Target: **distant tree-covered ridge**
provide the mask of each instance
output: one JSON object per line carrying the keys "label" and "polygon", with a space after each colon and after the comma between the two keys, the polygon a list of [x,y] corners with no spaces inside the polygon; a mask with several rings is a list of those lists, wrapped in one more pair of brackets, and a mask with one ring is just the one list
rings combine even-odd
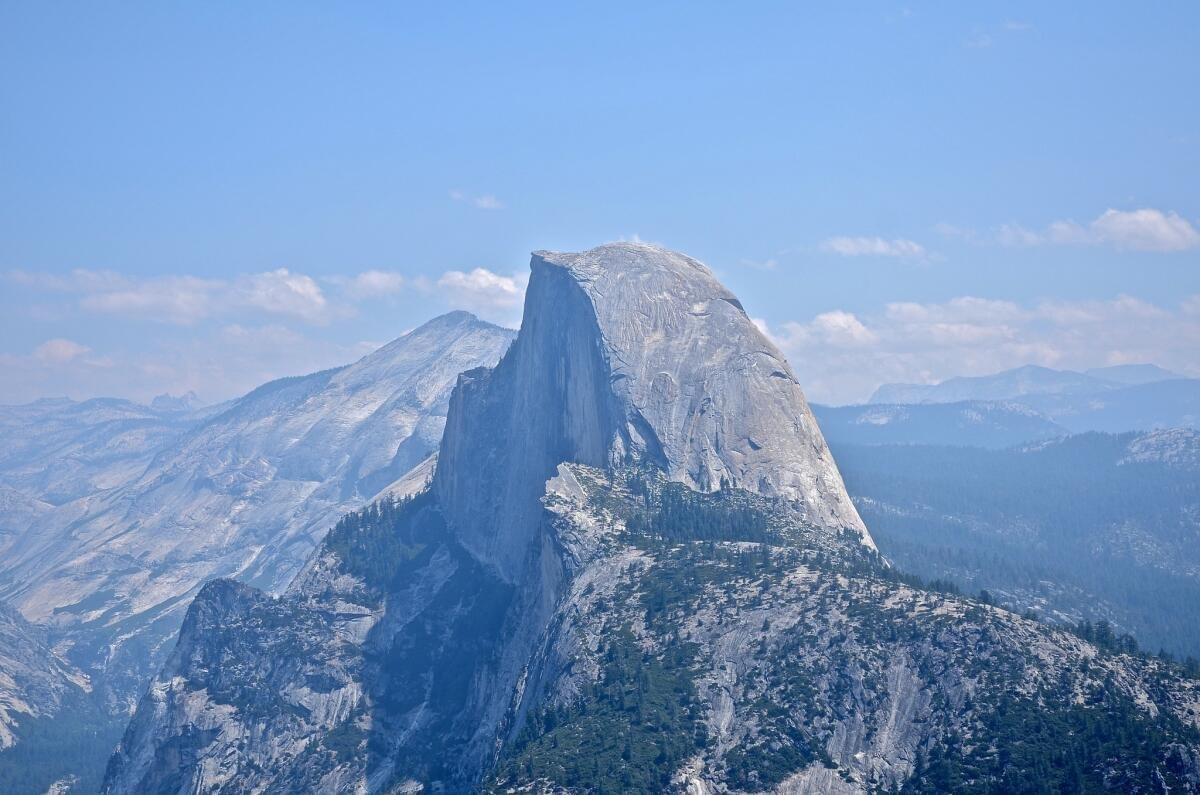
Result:
{"label": "distant tree-covered ridge", "polygon": [[903,445],[863,446],[834,444],[834,453],[853,498],[883,553],[900,568],[927,577],[953,580],[969,591],[989,590],[999,602],[1062,624],[1107,621],[1154,651],[1162,649],[1181,657],[1200,656],[1200,472],[1193,463],[1200,459],[1198,436],[1187,431],[1155,434],[1085,434],[1027,447],[995,450],[945,446]]}

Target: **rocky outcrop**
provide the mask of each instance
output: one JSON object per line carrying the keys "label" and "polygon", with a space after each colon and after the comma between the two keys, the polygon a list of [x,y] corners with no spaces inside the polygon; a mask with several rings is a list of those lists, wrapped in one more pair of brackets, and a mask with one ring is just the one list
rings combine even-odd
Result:
{"label": "rocky outcrop", "polygon": [[18,739],[17,732],[23,720],[55,715],[62,705],[91,688],[88,678],[60,657],[52,648],[44,630],[29,623],[11,606],[0,601],[0,751],[15,744]]}
{"label": "rocky outcrop", "polygon": [[706,266],[689,257],[646,244],[622,243],[603,246],[581,254],[536,252],[532,266],[535,279],[544,270],[566,278],[585,296],[599,331],[597,342],[620,413],[621,431],[613,442],[612,459],[631,452],[658,464],[670,479],[705,492],[725,486],[798,502],[807,521],[823,526],[857,530],[870,540],[846,493],[835,465],[789,364],[750,319],[738,299],[718,282]]}
{"label": "rocky outcrop", "polygon": [[[1200,747],[1200,684],[1158,659],[1106,654],[1079,638],[971,599],[923,590],[896,581],[859,549],[776,516],[780,533],[761,543],[744,527],[721,540],[663,543],[662,536],[631,534],[639,514],[673,504],[667,487],[572,465],[550,482],[546,500],[557,539],[583,563],[573,574],[518,696],[525,731],[512,733],[485,789],[492,791],[635,791],[841,793],[890,791],[918,779],[916,791],[945,791],[958,774],[1020,790],[1017,781],[1048,781],[1060,771],[1016,768],[1009,758],[1040,766],[1071,746],[1086,788],[1101,780],[1129,791],[1147,791],[1148,785],[1193,787],[1200,770],[1187,756]],[[778,510],[768,501],[703,498],[693,503],[700,511]],[[1108,738],[1118,724],[1129,740],[1115,760]],[[1040,734],[1029,734],[1030,721],[1038,721]]]}
{"label": "rocky outcrop", "polygon": [[[106,792],[281,791],[509,791],[866,792],[892,789],[918,776],[936,791],[941,772],[964,760],[974,774],[999,784],[1018,758],[1048,764],[1069,749],[1078,754],[1081,781],[1114,781],[1130,792],[1159,779],[1174,787],[1195,780],[1200,689],[1160,661],[1106,654],[1073,636],[968,599],[923,591],[895,581],[852,536],[837,537],[803,524],[779,502],[741,493],[688,498],[667,481],[634,472],[561,465],[545,493],[546,585],[515,590],[497,580],[450,540],[431,496],[345,522],[294,590],[279,601],[232,582],[209,585],[193,604],[176,651],[141,706],[110,767]],[[736,517],[715,540],[664,542],[637,519],[670,504],[672,516]],[[1131,738],[1118,755],[1101,743],[1114,736],[1109,719]],[[378,567],[365,552],[406,551]],[[541,616],[529,595],[554,593]],[[1026,731],[1036,715],[1040,734]]]}
{"label": "rocky outcrop", "polygon": [[6,793],[93,792],[100,788],[105,760],[120,739],[122,727],[98,704],[92,679],[69,661],[65,652],[69,645],[57,640],[44,628],[27,622],[18,611],[0,601],[0,790]]}
{"label": "rocky outcrop", "polygon": [[1161,463],[1173,468],[1188,471],[1200,471],[1200,431],[1190,428],[1172,428],[1153,431],[1135,436],[1128,445],[1127,455],[1117,463]]}
{"label": "rocky outcrop", "polygon": [[840,475],[789,364],[749,318],[738,300],[699,261],[642,243],[614,243],[579,254],[537,252],[533,255],[524,322],[516,343],[496,368],[465,373],[453,398],[434,487],[463,545],[510,581],[517,576],[537,521],[538,499],[547,480],[562,460],[602,467],[638,460],[663,470],[669,478],[704,492],[734,487],[795,502],[808,522],[835,529],[849,528],[873,545],[845,490]]}

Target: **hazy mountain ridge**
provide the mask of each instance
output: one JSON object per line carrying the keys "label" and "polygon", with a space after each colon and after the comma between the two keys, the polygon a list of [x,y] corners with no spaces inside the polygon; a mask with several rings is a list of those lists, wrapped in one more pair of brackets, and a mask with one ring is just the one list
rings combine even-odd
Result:
{"label": "hazy mountain ridge", "polygon": [[[73,669],[86,671],[96,683],[95,699],[117,721],[132,707],[173,643],[188,603],[205,580],[230,575],[282,590],[338,517],[385,491],[410,490],[427,482],[430,456],[441,435],[449,393],[460,371],[498,360],[515,334],[460,312],[439,317],[349,366],[269,383],[238,400],[198,410],[157,410],[124,401],[45,401],[0,412],[19,433],[22,455],[43,456],[33,478],[14,466],[0,473],[0,484],[11,474],[20,487],[0,487],[8,535],[0,535],[0,592],[51,633]],[[42,485],[75,478],[80,466],[87,466],[76,497],[58,505],[28,495]],[[11,753],[0,753],[0,776],[17,762]],[[57,670],[47,658],[40,665],[50,675]],[[46,701],[44,713],[54,714],[57,702]],[[39,743],[55,729],[39,727]],[[38,749],[22,749],[21,758],[31,757]]]}
{"label": "hazy mountain ridge", "polygon": [[[1118,433],[1133,430],[1149,430],[1186,426],[1200,429],[1200,379],[1186,378],[1150,364],[1094,368],[1082,373],[1035,366],[1027,366],[987,376],[952,378],[936,384],[883,384],[863,407],[837,407],[845,411],[858,408],[869,417],[869,408],[879,404],[898,406],[929,406],[972,403],[983,404],[1000,402],[1032,412],[1072,433],[1098,431]],[[1022,423],[1001,419],[1000,425],[1027,435],[1027,441],[1037,437],[1028,435],[1031,428],[1019,429]],[[915,416],[938,417],[936,409],[910,409]],[[865,435],[847,433],[843,438],[847,441],[871,443]],[[882,434],[877,434],[884,443],[902,440]],[[983,438],[974,427],[967,437]],[[951,421],[947,416],[939,418],[944,427]]]}
{"label": "hazy mountain ridge", "polygon": [[1153,652],[1161,647],[1180,655],[1200,655],[1200,610],[1200,527],[1200,432],[1188,428],[1114,435],[1094,433],[1056,438],[1005,450],[990,450],[933,444],[865,446],[832,441],[852,496],[880,539],[881,549],[901,568],[927,577],[953,580],[972,590],[987,589],[1018,610],[1032,609],[1057,621],[1107,620],[1132,633]]}
{"label": "hazy mountain ridge", "polygon": [[54,712],[76,691],[83,693],[91,689],[88,678],[59,657],[50,646],[45,630],[29,623],[13,608],[0,601],[0,750],[10,747],[17,741],[12,728],[26,718],[34,718]]}
{"label": "hazy mountain ridge", "polygon": [[[1200,782],[1197,687],[1163,662],[1102,654],[1084,641],[992,607],[903,585],[874,551],[796,383],[779,355],[702,265],[656,247],[621,243],[577,255],[534,254],[525,319],[515,345],[494,369],[466,372],[455,389],[433,486],[406,502],[387,501],[344,518],[282,599],[224,580],[207,585],[192,604],[175,650],[140,705],[106,776],[106,793],[271,790],[419,791],[507,788],[535,792],[590,790],[722,792],[732,790],[860,792],[903,785],[929,792],[964,777],[1019,785],[1044,767],[1062,776],[1138,789]],[[1047,733],[1030,741],[1005,715],[1043,714]],[[1077,736],[1090,738],[1085,754],[1072,756],[1066,747]],[[682,290],[644,289],[682,279]],[[785,430],[783,436],[758,436],[758,427]],[[1071,757],[1079,769],[1057,769]]]}
{"label": "hazy mountain ridge", "polygon": [[1084,374],[1108,382],[1130,385],[1140,385],[1164,381],[1181,379],[1181,375],[1156,365],[1143,363],[1137,364],[1114,365],[1084,370]]}
{"label": "hazy mountain ridge", "polygon": [[18,491],[31,498],[57,506],[128,482],[140,474],[155,454],[195,423],[198,419],[185,413],[163,411],[122,399],[100,398],[77,402],[63,398],[42,400],[19,406],[0,406],[0,427],[7,442],[0,454],[0,484]]}
{"label": "hazy mountain ridge", "polygon": [[1149,430],[1182,427],[1200,428],[1200,379],[1178,379],[1125,387],[1091,395],[1030,395],[1022,398],[1022,402],[1076,433],[1091,431],[1119,433],[1131,430]]}
{"label": "hazy mountain ridge", "polygon": [[[457,372],[501,355],[512,333],[462,314],[437,319],[350,366],[264,385],[189,431],[167,449],[156,452],[143,473],[116,489],[96,493],[70,506],[70,540],[49,518],[17,541],[0,573],[5,597],[16,600],[27,615],[43,621],[61,615],[79,599],[108,590],[122,590],[125,599],[69,611],[57,624],[92,621],[123,603],[112,619],[140,613],[218,573],[244,575],[273,589],[284,587],[321,535],[351,505],[363,503],[425,459],[435,449],[444,421],[444,407]],[[185,575],[190,584],[164,582],[167,594],[153,593],[150,580],[132,579],[120,588],[107,579],[112,555],[145,570],[143,559],[199,568]],[[234,543],[242,526],[253,528],[251,534]]]}
{"label": "hazy mountain ridge", "polygon": [[1019,403],[1000,401],[964,401],[955,403],[923,404],[870,404],[863,406],[833,406],[813,405],[813,410],[827,439],[832,443],[855,444],[941,444],[998,448],[1067,435],[1068,429],[1029,407]]}
{"label": "hazy mountain ridge", "polygon": [[1109,368],[1095,368],[1082,372],[1055,369],[1034,365],[1028,365],[991,375],[950,378],[934,384],[911,384],[895,383],[880,385],[867,402],[893,404],[958,402],[966,400],[1009,400],[1030,395],[1062,394],[1083,395],[1100,393],[1126,386],[1140,385],[1182,378],[1176,374],[1153,365],[1128,365]]}

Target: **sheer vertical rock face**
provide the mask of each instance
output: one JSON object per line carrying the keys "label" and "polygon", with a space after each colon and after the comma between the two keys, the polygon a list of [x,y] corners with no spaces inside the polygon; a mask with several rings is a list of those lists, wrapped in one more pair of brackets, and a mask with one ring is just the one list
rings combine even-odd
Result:
{"label": "sheer vertical rock face", "polygon": [[539,266],[535,257],[522,328],[514,345],[494,369],[481,368],[462,374],[451,399],[433,488],[463,546],[510,581],[518,574],[541,512],[540,497],[560,461],[577,461],[597,466],[606,464],[614,438],[619,438],[618,406],[612,394],[599,331],[585,295],[567,274]]}
{"label": "sheer vertical rock face", "polygon": [[683,255],[641,243],[612,243],[578,254],[535,252],[524,323],[515,345],[495,369],[465,373],[452,399],[435,486],[464,545],[511,580],[525,554],[540,493],[559,462],[567,461],[599,466],[633,457],[659,466],[673,479],[705,492],[725,485],[798,502],[807,521],[834,529],[850,528],[872,545],[794,375],[781,353],[753,324],[738,301],[703,264]]}

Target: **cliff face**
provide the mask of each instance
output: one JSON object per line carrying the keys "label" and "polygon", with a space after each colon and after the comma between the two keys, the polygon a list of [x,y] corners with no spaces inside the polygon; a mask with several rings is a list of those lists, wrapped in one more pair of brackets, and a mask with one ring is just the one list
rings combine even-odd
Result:
{"label": "cliff face", "polygon": [[461,544],[510,582],[517,577],[538,524],[539,499],[547,479],[561,461],[579,461],[603,467],[608,461],[612,445],[620,439],[619,407],[609,385],[610,377],[593,311],[579,285],[565,274],[537,265],[537,257],[527,292],[525,317],[516,341],[494,370],[478,369],[463,374],[451,399],[433,488]]}
{"label": "cliff face", "polygon": [[700,495],[651,478],[564,464],[546,487],[551,532],[569,559],[581,562],[565,585],[545,637],[524,676],[503,750],[485,779],[484,791],[553,792],[821,793],[997,791],[1120,789],[1129,792],[1200,788],[1200,684],[1159,659],[1107,653],[1073,635],[969,598],[907,586],[849,535],[834,538],[780,510],[779,503],[744,493]]}
{"label": "cliff face", "polygon": [[631,450],[660,465],[670,479],[702,491],[713,491],[722,485],[799,502],[806,519],[816,525],[857,530],[870,543],[863,524],[848,499],[836,467],[789,364],[748,317],[738,299],[717,281],[707,267],[689,257],[645,244],[622,243],[603,246],[581,254],[535,253],[534,274],[544,269],[562,273],[584,293],[598,328],[601,359],[608,364],[609,382],[621,411],[622,430],[613,446],[614,457]]}
{"label": "cliff face", "polygon": [[836,530],[853,529],[869,547],[874,545],[846,493],[839,472],[788,363],[748,318],[739,301],[699,261],[647,244],[616,243],[578,254],[534,253],[524,321],[516,343],[496,368],[465,373],[452,400],[434,487],[462,544],[509,580],[516,577],[536,523],[539,495],[558,463],[565,461],[601,466],[639,461],[663,470],[669,478],[701,491],[735,488],[795,502],[806,521]]}
{"label": "cliff face", "polygon": [[73,668],[53,650],[43,629],[30,624],[12,607],[0,601],[0,752],[17,742],[15,730],[25,720],[55,714],[62,705],[89,688],[87,677]]}

